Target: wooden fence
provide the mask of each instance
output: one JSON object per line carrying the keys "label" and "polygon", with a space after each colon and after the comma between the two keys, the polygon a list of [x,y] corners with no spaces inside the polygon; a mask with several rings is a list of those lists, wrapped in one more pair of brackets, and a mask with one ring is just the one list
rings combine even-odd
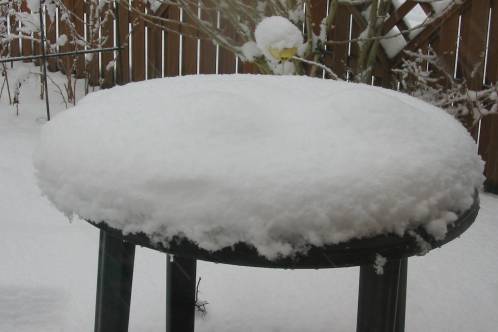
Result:
{"label": "wooden fence", "polygon": [[[100,85],[105,88],[130,82],[167,76],[195,74],[220,74],[253,72],[255,68],[240,61],[231,53],[207,41],[178,35],[145,22],[129,12],[124,6],[120,6],[113,17],[101,29],[101,34],[110,36],[105,47],[112,47],[120,43],[125,46],[121,53],[104,53],[86,64],[82,56],[77,60],[75,74],[78,78],[87,75],[90,85]],[[459,1],[438,13],[436,7],[425,1],[394,1],[389,12],[390,16],[383,25],[385,33],[395,28],[402,31],[410,28],[407,19],[410,12],[418,10],[435,19],[414,36],[404,33],[404,49],[413,50],[432,48],[444,58],[446,66],[458,77],[466,79],[472,89],[478,90],[487,85],[498,81],[498,0],[473,0]],[[367,23],[357,7],[340,4],[334,28],[330,32],[329,39],[334,42],[329,48],[325,63],[341,77],[347,77],[350,69],[354,67],[358,52],[356,44],[347,41],[357,38]],[[479,143],[479,152],[487,163],[485,172],[487,177],[486,187],[488,191],[498,193],[498,117],[490,116],[481,121],[479,128],[472,133]],[[399,66],[404,52],[392,54],[383,49],[378,57],[373,80],[374,84],[389,87],[393,86],[391,70]],[[85,19],[89,14],[88,1],[76,0],[64,0],[65,5],[82,20],[73,20],[76,29],[81,35],[85,35]],[[31,41],[13,39],[6,55],[17,56],[39,54],[39,47]],[[312,30],[318,33],[320,23],[327,13],[328,0],[312,0],[310,9],[313,20]],[[163,5],[153,13],[164,18],[188,22],[188,18],[176,7]],[[56,23],[47,25],[47,38],[54,44],[60,35],[69,33],[69,28],[59,18]],[[74,60],[68,57],[60,61],[50,60],[48,68],[52,71],[65,70],[64,62]],[[131,0],[130,4],[144,11],[151,11],[142,0]],[[231,28],[226,23],[221,12],[220,26],[229,34]],[[18,24],[12,16],[9,21],[11,32],[16,30]],[[66,51],[74,50],[77,46],[67,44],[60,49]],[[21,10],[28,12],[27,6],[23,3]],[[113,70],[119,66],[118,74]],[[116,61],[116,65],[108,66]]]}

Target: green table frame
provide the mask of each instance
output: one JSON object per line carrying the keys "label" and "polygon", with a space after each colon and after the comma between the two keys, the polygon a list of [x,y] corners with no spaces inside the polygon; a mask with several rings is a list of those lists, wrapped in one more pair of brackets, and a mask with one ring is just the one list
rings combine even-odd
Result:
{"label": "green table frame", "polygon": [[[193,332],[195,316],[196,261],[201,260],[225,264],[270,268],[293,269],[315,269],[360,266],[360,274],[357,321],[357,332],[404,332],[408,257],[419,254],[425,254],[428,245],[432,248],[440,247],[464,233],[475,220],[479,210],[479,198],[476,192],[473,205],[466,211],[449,227],[446,237],[441,240],[433,239],[422,227],[412,230],[402,237],[390,234],[364,239],[356,239],[343,243],[321,247],[310,247],[306,254],[269,260],[258,254],[254,247],[242,243],[214,252],[205,251],[188,239],[174,238],[167,246],[152,242],[146,234],[123,234],[120,230],[110,227],[104,222],[89,222],[100,229],[100,239],[95,326],[95,332],[127,332],[128,328],[134,261],[135,246],[139,245],[163,252],[168,254],[167,265],[166,295],[167,299],[166,332]],[[374,264],[378,254],[388,259],[383,268],[383,274],[377,274]]]}

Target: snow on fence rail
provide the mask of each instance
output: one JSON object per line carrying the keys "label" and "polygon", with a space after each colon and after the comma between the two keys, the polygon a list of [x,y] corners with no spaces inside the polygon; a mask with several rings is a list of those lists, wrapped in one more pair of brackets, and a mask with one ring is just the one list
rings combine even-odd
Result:
{"label": "snow on fence rail", "polygon": [[[52,52],[67,52],[95,47],[109,48],[123,46],[122,52],[109,52],[94,56],[77,56],[48,59],[48,70],[53,71],[71,72],[78,78],[87,78],[89,85],[106,87],[129,82],[161,77],[192,74],[233,73],[255,72],[254,66],[244,63],[230,52],[208,41],[197,38],[201,33],[193,28],[188,31],[189,18],[178,7],[145,0],[108,1],[88,0],[47,0],[46,21],[46,36]],[[477,90],[498,81],[498,0],[469,0],[463,1],[441,0],[428,1],[392,0],[388,10],[388,16],[383,25],[383,34],[393,37],[383,41],[373,73],[372,83],[386,87],[397,88],[392,69],[399,67],[404,55],[403,50],[415,51],[432,49],[444,59],[444,63],[456,78],[465,78],[471,89]],[[329,34],[324,62],[339,76],[347,79],[355,67],[359,51],[355,41],[368,24],[364,16],[365,2],[361,1],[354,5],[345,1],[339,1],[335,24]],[[0,36],[7,36],[0,45],[0,57],[10,57],[37,55],[41,53],[36,31],[30,31],[22,21],[29,20],[31,12],[28,1],[13,0],[0,2],[9,5],[8,11],[0,7]],[[493,115],[482,120],[473,134],[479,143],[479,152],[487,162],[486,173],[487,178],[486,189],[498,193],[498,119]],[[331,2],[327,0],[312,0],[308,9],[311,19],[311,28],[315,34],[319,34],[321,22],[327,15]],[[215,16],[198,10],[198,14],[203,18],[211,21],[229,35],[232,28],[221,11]],[[144,19],[140,12],[151,13],[173,26],[177,21],[185,24],[174,28],[184,34],[180,35]],[[423,21],[423,27],[416,28]],[[135,11],[129,11],[130,5]]]}

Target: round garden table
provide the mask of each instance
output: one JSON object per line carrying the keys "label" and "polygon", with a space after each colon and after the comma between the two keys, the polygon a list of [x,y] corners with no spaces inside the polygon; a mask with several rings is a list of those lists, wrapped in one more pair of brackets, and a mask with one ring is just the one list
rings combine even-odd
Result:
{"label": "round garden table", "polygon": [[357,323],[357,332],[404,331],[408,256],[422,255],[458,237],[475,221],[479,208],[478,190],[482,184],[482,164],[470,135],[451,117],[432,106],[395,92],[373,87],[308,78],[238,75],[221,77],[202,76],[154,80],[100,92],[83,100],[78,107],[57,117],[43,129],[41,143],[34,159],[40,186],[50,200],[66,214],[75,213],[100,230],[100,239],[95,332],[127,331],[132,285],[135,245],[167,253],[167,332],[194,332],[196,260],[252,267],[290,269],[315,269],[360,266],[360,278]]}

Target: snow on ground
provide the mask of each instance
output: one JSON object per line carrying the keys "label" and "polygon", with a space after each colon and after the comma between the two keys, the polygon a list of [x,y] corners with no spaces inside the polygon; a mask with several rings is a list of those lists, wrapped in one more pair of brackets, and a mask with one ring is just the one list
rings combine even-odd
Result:
{"label": "snow on ground", "polygon": [[[95,301],[98,230],[79,219],[71,223],[42,197],[35,183],[31,161],[33,149],[37,141],[44,113],[43,103],[36,99],[37,85],[33,81],[31,87],[26,86],[19,116],[3,102],[0,107],[0,250],[0,332],[51,332],[55,331],[82,332],[92,331]],[[209,302],[207,316],[198,318],[196,323],[198,332],[299,331],[323,331],[346,332],[355,330],[356,304],[358,277],[358,268],[314,271],[286,271],[233,267],[200,262],[198,274],[202,277],[200,298]],[[482,195],[482,208],[477,221],[462,237],[424,257],[410,258],[409,270],[407,312],[407,331],[418,332],[494,332],[498,323],[495,309],[498,305],[498,263],[496,259],[498,227],[495,219],[498,214],[498,196]],[[133,288],[130,331],[164,331],[165,293],[165,256],[147,249],[138,248]],[[63,108],[52,92],[54,107]]]}

